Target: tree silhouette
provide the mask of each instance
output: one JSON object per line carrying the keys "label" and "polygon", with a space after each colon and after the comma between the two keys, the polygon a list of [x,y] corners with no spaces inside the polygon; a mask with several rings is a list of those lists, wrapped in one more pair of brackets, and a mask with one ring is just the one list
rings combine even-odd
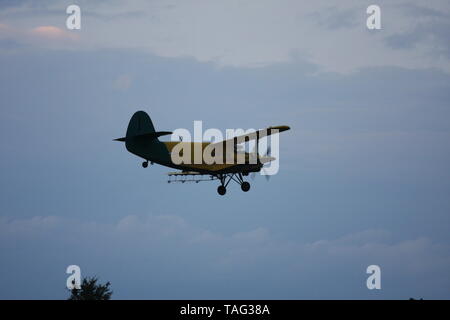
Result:
{"label": "tree silhouette", "polygon": [[103,285],[97,283],[98,280],[95,276],[90,278],[84,278],[80,286],[82,288],[78,289],[74,288],[70,290],[71,295],[67,300],[109,300],[113,292],[110,289],[110,281]]}

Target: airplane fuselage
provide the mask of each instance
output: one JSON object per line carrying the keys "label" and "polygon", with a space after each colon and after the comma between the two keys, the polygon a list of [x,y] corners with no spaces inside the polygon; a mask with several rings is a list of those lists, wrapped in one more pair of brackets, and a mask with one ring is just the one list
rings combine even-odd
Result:
{"label": "airplane fuselage", "polygon": [[[226,163],[227,158],[222,159],[221,163],[206,163],[204,158],[201,156],[196,159],[195,154],[196,149],[200,151],[203,155],[204,149],[210,144],[206,142],[163,142],[156,140],[151,141],[144,141],[137,145],[136,143],[130,143],[131,146],[127,146],[128,151],[148,161],[183,171],[194,171],[206,174],[210,174],[214,175],[219,174],[243,172],[259,172],[263,164],[259,163],[250,163],[248,152],[240,155],[245,157],[244,163],[240,162],[237,162],[238,156],[236,152],[234,157],[235,161],[232,163]],[[181,147],[185,150],[191,150],[191,155],[185,163],[175,163],[172,159],[172,152],[175,146]]]}

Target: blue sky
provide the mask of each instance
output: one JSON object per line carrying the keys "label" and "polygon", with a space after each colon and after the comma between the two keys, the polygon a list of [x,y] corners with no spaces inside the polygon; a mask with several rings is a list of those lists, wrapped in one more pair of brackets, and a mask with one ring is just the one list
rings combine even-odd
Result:
{"label": "blue sky", "polygon": [[[358,1],[321,1],[305,4],[295,1],[264,1],[240,3],[235,1],[134,2],[126,6],[118,1],[78,1],[82,11],[82,30],[65,30],[65,1],[10,1],[0,4],[0,144],[2,148],[0,190],[0,299],[65,299],[66,266],[79,264],[83,276],[97,276],[112,283],[115,298],[293,299],[312,298],[372,299],[417,297],[448,299],[450,294],[450,266],[449,209],[450,67],[447,42],[449,6],[444,0],[431,3],[381,1],[383,30],[371,32],[365,28],[365,3]],[[172,169],[155,166],[142,170],[141,161],[111,139],[123,136],[129,119],[136,110],[148,111],[157,130],[193,129],[193,120],[202,120],[204,128],[258,128],[285,123],[293,129],[281,135],[280,172],[268,182],[257,176],[250,191],[244,194],[235,184],[224,197],[217,196],[215,182],[188,185],[167,184],[165,173]],[[382,271],[382,289],[369,291],[365,286],[367,265],[379,264]]]}

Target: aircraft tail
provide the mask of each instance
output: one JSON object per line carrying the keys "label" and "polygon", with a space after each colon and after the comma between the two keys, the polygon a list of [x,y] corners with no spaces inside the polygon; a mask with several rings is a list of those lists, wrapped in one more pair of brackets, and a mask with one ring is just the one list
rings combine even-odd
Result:
{"label": "aircraft tail", "polygon": [[154,133],[155,131],[153,124],[149,116],[146,112],[142,111],[136,111],[130,120],[129,123],[127,130],[126,135],[127,138],[136,136],[144,134]]}
{"label": "aircraft tail", "polygon": [[153,124],[148,114],[143,111],[137,111],[130,119],[125,137],[116,139],[114,140],[124,142],[128,151],[148,160],[156,160],[167,161],[168,153],[167,149],[163,143],[158,140],[158,137],[171,134],[173,132],[163,131],[156,132]]}
{"label": "aircraft tail", "polygon": [[132,117],[129,122],[126,134],[126,137],[119,138],[114,141],[120,141],[124,142],[138,139],[142,139],[151,140],[156,139],[161,136],[172,134],[172,132],[166,131],[162,131],[156,132],[154,128],[153,124],[149,116],[146,112],[142,111],[137,111]]}

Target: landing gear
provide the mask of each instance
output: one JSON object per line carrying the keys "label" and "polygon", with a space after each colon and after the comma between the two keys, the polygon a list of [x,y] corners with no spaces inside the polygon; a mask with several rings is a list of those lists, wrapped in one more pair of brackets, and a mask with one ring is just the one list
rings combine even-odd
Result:
{"label": "landing gear", "polygon": [[229,174],[225,174],[217,175],[216,177],[219,181],[220,179],[221,185],[218,187],[217,192],[221,195],[225,195],[227,186],[231,180],[235,181],[237,183],[241,186],[242,191],[246,192],[250,190],[250,183],[244,181],[241,173],[231,173]]}
{"label": "landing gear", "polygon": [[242,191],[246,192],[250,190],[250,185],[249,183],[244,181],[241,185],[241,187]]}
{"label": "landing gear", "polygon": [[142,161],[142,166],[143,168],[147,168],[148,166],[148,161],[144,161],[143,163]]}
{"label": "landing gear", "polygon": [[217,193],[218,191],[219,195],[223,195],[222,196],[226,194],[226,187],[222,185],[221,185],[217,188]]}

